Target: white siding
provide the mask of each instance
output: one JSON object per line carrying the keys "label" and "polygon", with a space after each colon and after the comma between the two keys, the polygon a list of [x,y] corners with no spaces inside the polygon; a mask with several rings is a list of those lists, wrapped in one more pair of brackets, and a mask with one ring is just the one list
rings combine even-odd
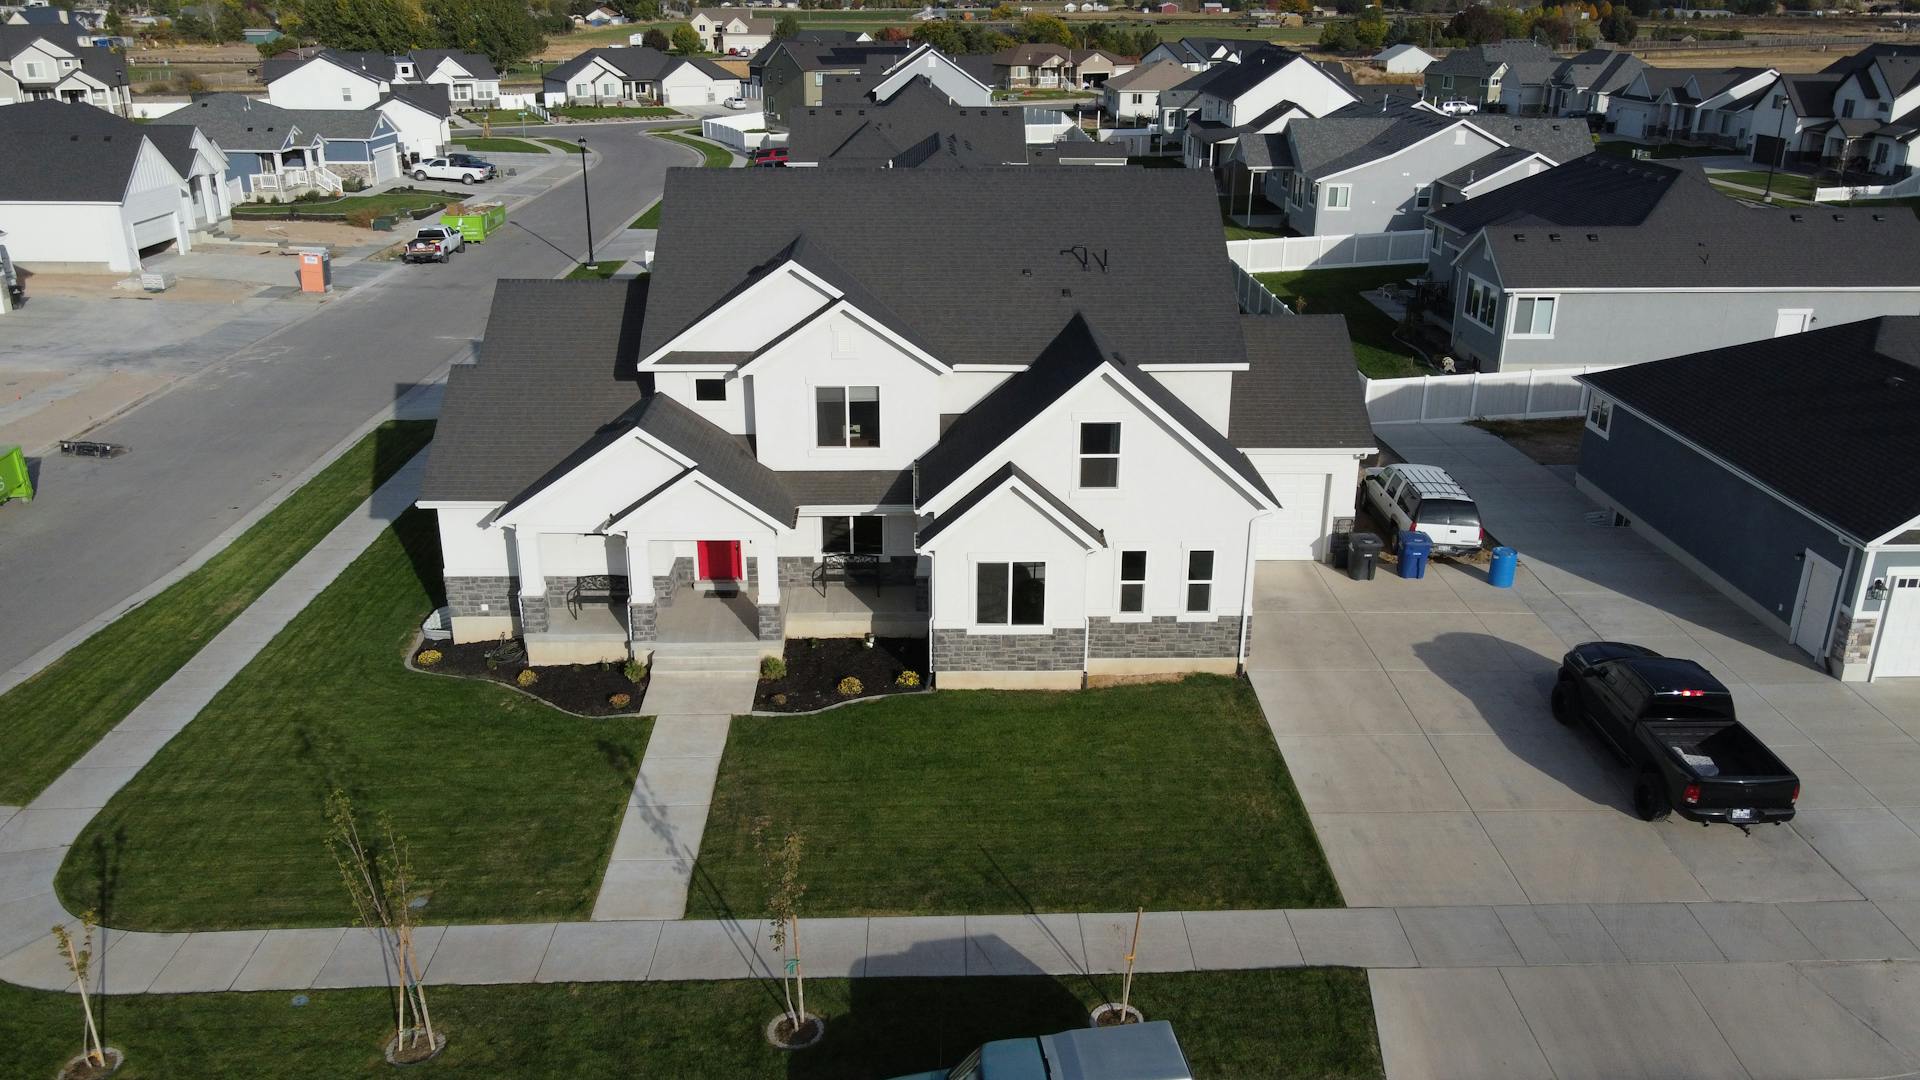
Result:
{"label": "white siding", "polygon": [[277,106],[290,109],[352,109],[372,107],[379,97],[383,83],[372,75],[348,70],[326,60],[314,60],[273,81],[268,87],[268,101]]}
{"label": "white siding", "polygon": [[[774,468],[796,470],[899,470],[907,467],[938,439],[938,374],[850,316],[838,314],[816,321],[781,343],[777,353],[767,355],[750,378],[756,410],[754,421],[757,454]],[[880,446],[867,448],[824,448],[816,446],[815,388],[825,386],[878,386],[880,402]]]}
{"label": "white siding", "polygon": [[503,576],[509,574],[510,562],[507,531],[499,528],[485,529],[479,523],[496,508],[444,508],[436,511],[445,574],[450,577]]}

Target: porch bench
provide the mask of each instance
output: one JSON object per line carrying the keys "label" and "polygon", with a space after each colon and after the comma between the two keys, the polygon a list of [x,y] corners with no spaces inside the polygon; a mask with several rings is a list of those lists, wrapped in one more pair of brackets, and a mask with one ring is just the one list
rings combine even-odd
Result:
{"label": "porch bench", "polygon": [[589,575],[576,577],[573,584],[566,592],[566,607],[569,613],[577,616],[588,602],[612,604],[626,600],[628,596],[627,578],[609,575]]}

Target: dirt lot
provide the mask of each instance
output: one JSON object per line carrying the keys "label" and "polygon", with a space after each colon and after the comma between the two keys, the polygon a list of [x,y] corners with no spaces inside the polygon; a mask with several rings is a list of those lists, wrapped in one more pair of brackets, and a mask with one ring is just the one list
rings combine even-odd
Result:
{"label": "dirt lot", "polygon": [[178,279],[173,287],[162,293],[153,294],[115,287],[126,275],[115,274],[86,274],[30,273],[27,277],[28,296],[65,296],[82,298],[156,300],[166,302],[234,302],[258,292],[259,285],[245,282],[189,278]]}
{"label": "dirt lot", "polygon": [[277,244],[282,238],[294,244],[309,245],[322,244],[337,248],[359,248],[385,241],[399,242],[399,234],[380,233],[339,223],[310,221],[252,220],[236,217],[231,220],[231,232],[238,238]]}
{"label": "dirt lot", "polygon": [[1579,417],[1537,420],[1476,420],[1469,423],[1499,437],[1541,465],[1578,465],[1584,421]]}

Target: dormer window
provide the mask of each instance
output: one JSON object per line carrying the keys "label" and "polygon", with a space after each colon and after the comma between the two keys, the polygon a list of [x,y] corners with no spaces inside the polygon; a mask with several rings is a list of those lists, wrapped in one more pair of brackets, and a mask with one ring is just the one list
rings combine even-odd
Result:
{"label": "dormer window", "polygon": [[1120,459],[1120,424],[1116,422],[1091,422],[1080,424],[1078,486],[1083,489],[1112,489],[1118,486]]}
{"label": "dormer window", "polygon": [[817,446],[824,448],[875,448],[880,446],[880,417],[879,388],[875,386],[847,386],[843,387],[815,387]]}

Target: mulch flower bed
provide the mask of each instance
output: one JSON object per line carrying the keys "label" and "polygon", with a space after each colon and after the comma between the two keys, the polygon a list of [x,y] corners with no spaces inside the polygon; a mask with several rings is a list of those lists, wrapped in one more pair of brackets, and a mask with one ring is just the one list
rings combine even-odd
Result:
{"label": "mulch flower bed", "polygon": [[[779,712],[809,712],[847,700],[921,691],[927,687],[928,640],[924,638],[883,638],[875,638],[871,648],[858,638],[807,638],[786,640],[784,652],[786,671],[784,678],[760,681],[755,698],[755,710]],[[838,687],[848,676],[859,680],[860,692],[842,695]],[[919,685],[901,686],[897,681],[903,671],[911,671],[920,677]]]}
{"label": "mulch flower bed", "polygon": [[[639,714],[651,672],[636,684],[628,678],[622,662],[528,667],[518,641],[503,655],[501,642],[475,642],[463,644],[426,641],[414,652],[413,665],[427,672],[481,679],[515,687],[568,712],[593,717]],[[439,651],[442,659],[430,665],[419,662],[421,653]],[[615,694],[626,694],[630,699],[624,708],[615,707],[611,700]],[[529,685],[519,684],[522,671],[532,670],[537,678]],[[500,654],[490,665],[489,654]]]}

